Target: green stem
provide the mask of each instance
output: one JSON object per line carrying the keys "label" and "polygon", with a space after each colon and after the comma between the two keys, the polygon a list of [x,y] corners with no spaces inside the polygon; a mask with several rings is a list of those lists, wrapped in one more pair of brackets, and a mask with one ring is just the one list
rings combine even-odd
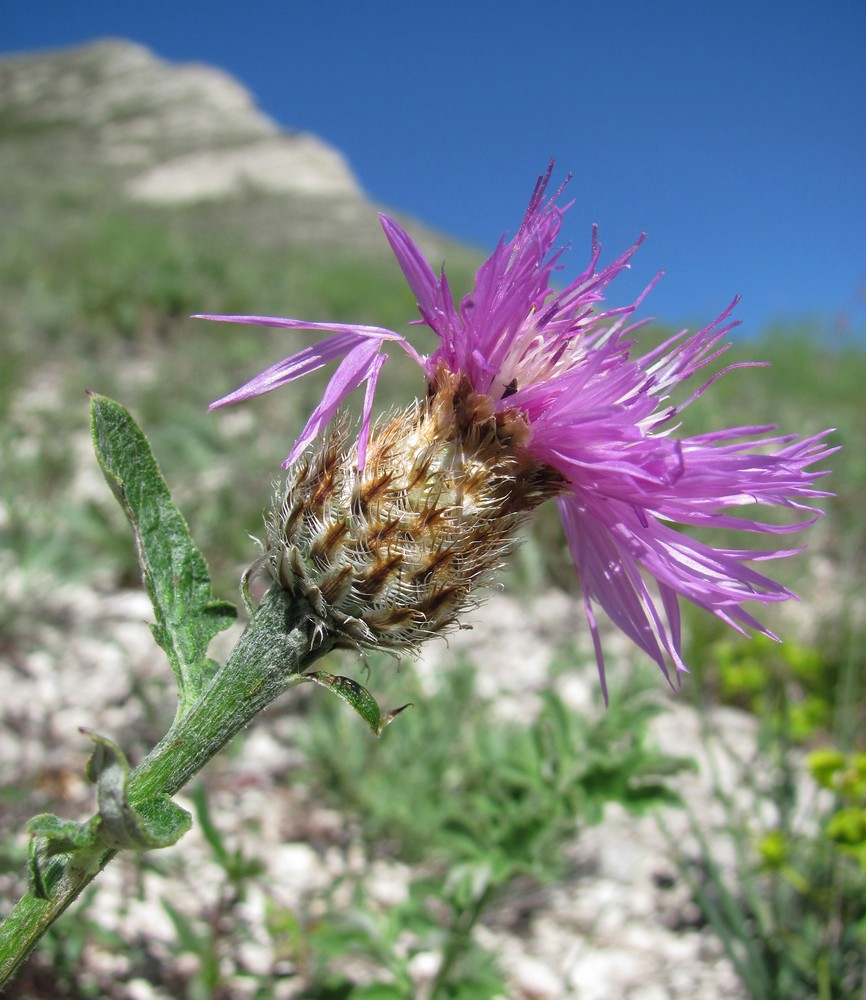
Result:
{"label": "green stem", "polygon": [[[304,607],[276,585],[265,596],[226,664],[221,668],[188,711],[173,724],[169,732],[129,777],[128,795],[131,805],[161,793],[174,795],[193,776],[266,706],[301,679],[301,675],[333,645],[327,638],[312,650]],[[0,926],[0,987],[7,983],[32,950],[40,938],[118,852],[102,848],[63,855],[45,865],[42,873],[49,898],[42,899],[27,891]]]}
{"label": "green stem", "polygon": [[468,947],[470,942],[470,936],[481,915],[488,905],[496,888],[490,883],[475,900],[470,908],[456,911],[449,930],[441,964],[430,991],[430,1000],[437,1000],[441,996],[445,997],[452,971],[458,960]]}

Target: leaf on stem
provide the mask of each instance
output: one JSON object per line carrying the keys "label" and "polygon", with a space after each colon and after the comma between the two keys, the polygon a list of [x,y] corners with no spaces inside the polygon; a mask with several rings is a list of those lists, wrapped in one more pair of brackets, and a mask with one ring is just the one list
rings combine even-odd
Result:
{"label": "leaf on stem", "polygon": [[367,689],[348,677],[335,675],[322,671],[304,673],[304,678],[322,686],[331,691],[353,708],[368,725],[375,735],[379,736],[388,724],[410,705],[407,704],[383,714],[377,702]]}
{"label": "leaf on stem", "polygon": [[179,716],[184,714],[212,675],[215,665],[207,656],[208,645],[213,637],[232,623],[236,616],[236,609],[230,602],[214,600],[205,559],[191,538],[185,520],[175,506],[145,436],[127,411],[117,403],[103,396],[90,393],[92,437],[96,454],[108,484],[126,514],[135,535],[144,583],[153,606],[156,622],[150,626],[155,639],[167,654],[175,674],[179,691]]}
{"label": "leaf on stem", "polygon": [[141,801],[134,807],[128,802],[127,789],[130,769],[123,751],[112,741],[105,737],[87,730],[81,730],[93,739],[96,746],[87,767],[87,776],[97,787],[99,834],[101,844],[115,848],[153,849],[171,846],[192,827],[190,813],[172,802],[167,794],[159,794]]}
{"label": "leaf on stem", "polygon": [[128,801],[127,790],[130,770],[126,757],[116,744],[101,735],[82,729],[96,744],[87,766],[87,776],[97,787],[98,813],[85,822],[66,821],[49,812],[35,817],[27,825],[32,838],[30,853],[30,881],[33,894],[44,899],[50,894],[43,875],[42,862],[60,854],[72,854],[82,850],[156,849],[170,846],[191,828],[191,818],[188,812],[175,804],[168,795],[160,794],[139,802],[134,808]]}

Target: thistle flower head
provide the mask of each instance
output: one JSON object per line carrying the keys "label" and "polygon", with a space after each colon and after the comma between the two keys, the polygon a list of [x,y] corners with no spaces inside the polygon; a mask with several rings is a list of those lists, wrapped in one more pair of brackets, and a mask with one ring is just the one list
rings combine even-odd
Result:
{"label": "thistle flower head", "polygon": [[[552,166],[537,183],[518,233],[500,244],[478,271],[472,292],[456,305],[443,270],[438,276],[403,228],[382,215],[384,232],[417,300],[422,321],[439,337],[436,352],[422,357],[404,336],[384,328],[256,316],[206,316],[225,321],[330,331],[330,336],[273,366],[213,404],[212,408],[258,396],[340,358],[340,363],[284,465],[294,467],[270,530],[280,539],[269,562],[286,585],[317,589],[325,604],[346,618],[341,628],[356,641],[411,645],[456,621],[472,589],[510,548],[515,527],[539,501],[555,496],[576,570],[604,687],[604,662],[595,613],[596,605],[671,678],[670,669],[683,670],[678,599],[687,598],[738,630],[750,627],[772,636],[745,606],[787,600],[795,595],[750,564],[796,552],[771,546],[760,550],[714,547],[691,537],[679,528],[714,527],[774,536],[803,528],[821,514],[808,504],[821,495],[812,466],[832,452],[823,437],[774,436],[772,427],[738,426],[696,436],[676,436],[679,414],[734,364],[706,379],[677,402],[672,393],[725,352],[732,305],[698,333],[681,332],[641,356],[635,350],[633,314],[641,300],[618,309],[603,306],[608,284],[625,268],[641,241],[603,268],[595,232],[589,263],[580,275],[559,291],[550,283],[564,252],[556,244],[565,207],[557,204],[565,185],[545,201]],[[424,400],[371,433],[373,395],[389,341],[406,351],[427,377]],[[317,456],[300,458],[327,427],[350,392],[366,383],[360,434],[351,448],[342,429],[330,432]],[[731,511],[764,506],[806,511],[804,519],[786,526]],[[399,577],[382,583],[381,567],[400,552]],[[439,558],[453,571],[448,584],[432,583]],[[373,552],[381,539],[379,555],[349,580],[362,552]],[[429,519],[446,526],[442,537],[427,533]],[[302,566],[317,566],[315,581]]]}
{"label": "thistle flower head", "polygon": [[[485,399],[468,390],[464,381],[444,375],[438,392],[378,424],[369,444],[364,468],[360,470],[356,446],[349,445],[345,419],[334,422],[317,451],[303,455],[291,468],[267,522],[268,541],[261,561],[278,583],[306,599],[317,630],[328,632],[342,646],[411,650],[432,635],[453,629],[474,601],[474,591],[489,580],[514,545],[514,531],[534,507],[563,489],[562,477],[512,442],[490,412]],[[454,414],[464,412],[466,434],[456,434]],[[477,407],[488,410],[484,415],[472,411]]]}

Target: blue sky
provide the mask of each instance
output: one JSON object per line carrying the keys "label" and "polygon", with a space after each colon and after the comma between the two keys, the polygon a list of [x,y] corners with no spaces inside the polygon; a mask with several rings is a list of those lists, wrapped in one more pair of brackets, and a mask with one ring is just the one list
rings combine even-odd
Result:
{"label": "blue sky", "polygon": [[312,131],[344,151],[369,196],[475,245],[491,249],[502,232],[516,228],[536,177],[555,156],[558,177],[574,173],[565,237],[572,245],[569,272],[583,267],[595,221],[608,259],[648,232],[631,272],[610,294],[616,305],[634,296],[659,269],[667,272],[643,310],[670,324],[707,322],[738,293],[743,332],[756,332],[772,321],[819,318],[828,337],[866,328],[866,8],[865,0],[727,0],[722,4],[693,0],[547,0],[441,0],[436,4],[409,0],[249,0],[239,3],[38,0],[1,5],[0,52],[65,46],[108,35],[135,39],[169,60],[208,62],[231,72],[251,90],[262,108],[283,126]]}

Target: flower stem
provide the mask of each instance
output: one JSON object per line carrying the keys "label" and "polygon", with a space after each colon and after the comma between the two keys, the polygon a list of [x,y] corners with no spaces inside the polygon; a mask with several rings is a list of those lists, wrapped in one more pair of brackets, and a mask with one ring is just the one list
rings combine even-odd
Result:
{"label": "flower stem", "polygon": [[489,883],[467,909],[455,909],[454,917],[449,929],[441,963],[429,994],[430,1000],[439,1000],[447,995],[450,977],[455,965],[468,948],[470,943],[470,936],[481,915],[491,900],[495,887]]}
{"label": "flower stem", "polygon": [[[306,606],[275,585],[264,597],[233,652],[187,712],[174,722],[168,733],[129,776],[128,799],[132,806],[161,793],[174,795],[259,712],[290,687],[300,682],[305,671],[333,645],[327,636],[315,649],[311,648],[311,635],[306,623]],[[50,898],[39,898],[28,890],[0,926],[0,988],[9,981],[44,933],[118,852],[101,847],[60,856],[44,864],[42,876]]]}

